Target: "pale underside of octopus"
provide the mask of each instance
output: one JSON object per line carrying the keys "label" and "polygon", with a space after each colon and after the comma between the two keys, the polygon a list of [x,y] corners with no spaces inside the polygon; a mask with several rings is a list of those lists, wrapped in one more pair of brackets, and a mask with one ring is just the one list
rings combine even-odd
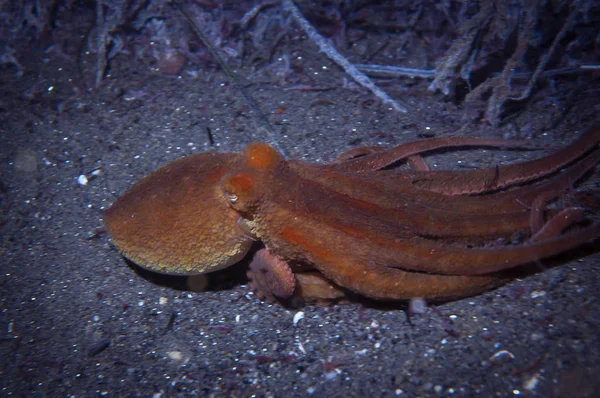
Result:
{"label": "pale underside of octopus", "polygon": [[[329,164],[315,164],[285,159],[268,144],[249,144],[241,154],[208,152],[183,158],[167,165],[138,182],[105,212],[105,225],[115,245],[124,256],[141,266],[160,273],[179,274],[202,274],[227,267],[241,260],[257,240],[264,245],[253,257],[248,275],[259,297],[285,302],[293,297],[307,300],[340,298],[353,294],[379,300],[404,300],[418,297],[433,300],[450,300],[481,293],[507,281],[506,270],[566,252],[600,236],[600,223],[586,217],[586,210],[579,205],[573,184],[600,161],[600,127],[594,127],[582,134],[575,142],[551,155],[537,160],[476,170],[429,170],[420,154],[442,148],[469,146],[509,147],[523,146],[522,142],[453,137],[416,141],[391,148],[369,147],[353,149]],[[404,160],[412,169],[389,168]]]}

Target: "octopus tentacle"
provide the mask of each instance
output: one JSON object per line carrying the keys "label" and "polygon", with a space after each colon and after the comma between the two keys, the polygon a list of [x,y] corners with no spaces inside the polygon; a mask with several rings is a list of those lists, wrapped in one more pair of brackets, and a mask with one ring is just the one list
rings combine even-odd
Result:
{"label": "octopus tentacle", "polygon": [[418,155],[412,155],[408,157],[407,157],[406,161],[413,170],[422,171],[429,171],[430,169],[428,165],[422,157]]}
{"label": "octopus tentacle", "polygon": [[332,162],[328,163],[329,165],[342,163],[352,159],[354,159],[368,155],[385,150],[386,148],[382,146],[363,146],[351,149],[344,152],[334,159]]}
{"label": "octopus tentacle", "polygon": [[[383,152],[387,148],[380,146],[361,146],[363,147],[354,148],[345,152],[340,155],[328,165],[334,165],[338,164],[362,157],[364,156]],[[428,165],[418,153],[407,155],[401,152],[405,150],[409,153],[414,152],[415,148],[409,149],[405,148],[406,144],[405,145],[398,155],[398,158],[394,161],[405,160],[413,170],[425,171],[429,170]],[[365,167],[375,167],[374,171],[382,168],[379,163],[371,164],[368,159],[362,159]],[[431,151],[429,150],[444,148],[442,147],[438,147],[434,144],[430,149],[429,147],[422,152]]]}
{"label": "octopus tentacle", "polygon": [[436,199],[439,207],[458,212],[470,211],[475,212],[505,212],[516,211],[525,207],[531,207],[536,199],[543,195],[548,199],[558,196],[569,188],[600,162],[600,149],[597,149],[573,164],[560,173],[534,185],[515,187],[509,190],[481,196],[450,196],[443,194],[431,192],[421,196],[422,202],[431,203],[435,207]]}
{"label": "octopus tentacle", "polygon": [[302,300],[303,303],[319,301],[332,301],[346,297],[346,292],[341,288],[326,278],[318,271],[312,271],[293,273],[290,266],[279,257],[274,255],[267,249],[260,249],[255,255],[250,265],[247,275],[251,289],[262,300],[273,302],[281,300],[286,301],[292,297]]}
{"label": "octopus tentacle", "polygon": [[[286,218],[289,222],[264,232],[263,240],[285,256],[301,251],[306,260],[335,282],[360,294],[375,298],[402,299],[417,297],[436,299],[447,299],[477,293],[504,278],[492,272],[505,269],[560,253],[593,239],[600,235],[600,223],[556,239],[524,246],[490,249],[468,249],[443,245],[433,245],[437,249],[432,251],[432,245],[424,245],[422,239],[399,241],[386,245],[359,237],[352,237],[346,234],[333,234],[334,228],[306,220],[301,220],[296,216]],[[417,268],[423,272],[414,272]]]}
{"label": "octopus tentacle", "polygon": [[[564,252],[594,239],[600,235],[600,221],[588,227],[551,239],[519,246],[507,246],[499,248],[467,248],[417,237],[409,238],[392,238],[381,230],[371,231],[346,225],[330,224],[320,219],[318,223],[296,211],[287,214],[286,219],[296,221],[310,229],[314,239],[328,246],[341,246],[347,248],[347,256],[355,258],[369,258],[371,263],[381,266],[400,268],[406,271],[453,275],[482,275],[512,268],[518,265],[548,257]],[[272,209],[282,215],[283,209]],[[319,228],[313,229],[316,224]]]}
{"label": "octopus tentacle", "polygon": [[[315,238],[334,246],[348,247],[348,255],[354,257],[367,256],[374,263],[384,266],[396,267],[411,271],[453,275],[476,275],[490,273],[514,267],[521,264],[552,256],[568,250],[594,239],[600,235],[600,222],[577,231],[549,240],[532,243],[522,246],[508,246],[500,248],[467,248],[418,237],[410,237],[402,230],[407,224],[399,223],[393,211],[381,211],[374,206],[369,208],[362,219],[361,208],[351,201],[340,199],[335,208],[320,208],[316,206],[309,207],[307,212],[298,210],[314,203],[309,200],[302,204],[297,203],[297,208],[285,208],[285,196],[280,203],[276,198],[269,198],[269,207],[266,211],[276,213],[282,218],[295,221],[307,226],[318,224],[322,230],[313,230]],[[493,229],[494,225],[489,223],[490,217],[472,215],[464,218],[461,227],[469,226],[481,232],[488,226]],[[513,228],[518,231],[518,225],[509,221],[504,226],[508,232]],[[521,219],[522,225],[528,225],[529,217],[525,212]],[[443,236],[452,236],[454,232],[451,224],[448,229]],[[414,223],[407,228],[414,233],[420,230]],[[443,223],[433,220],[432,227],[443,228]],[[304,188],[311,200],[318,191],[311,191]],[[351,248],[357,248],[356,255]],[[414,222],[415,217],[407,217]],[[269,224],[276,221],[269,219]],[[498,226],[500,232],[503,225]]]}
{"label": "octopus tentacle", "polygon": [[274,300],[275,299],[287,299],[293,295],[296,283],[294,275],[288,264],[280,257],[275,255],[266,249],[259,249],[251,261],[249,275],[250,285],[257,295],[262,298]]}
{"label": "octopus tentacle", "polygon": [[551,155],[536,160],[503,166],[478,170],[458,171],[441,170],[424,173],[414,173],[413,184],[422,190],[432,191],[449,195],[472,195],[502,189],[509,186],[534,180],[553,173],[579,158],[596,147],[600,140],[600,127],[595,127],[588,130],[575,142]]}
{"label": "octopus tentacle", "polygon": [[600,161],[600,149],[594,151],[567,168],[562,172],[544,181],[528,186],[516,187],[508,191],[496,192],[490,195],[470,196],[451,196],[435,192],[422,191],[423,195],[419,196],[423,202],[430,203],[434,207],[438,206],[456,212],[509,212],[531,207],[536,199],[543,195],[548,199],[559,195],[571,187],[573,183],[580,179]]}
{"label": "octopus tentacle", "polygon": [[435,300],[447,300],[476,294],[504,283],[507,279],[500,275],[465,276],[443,275],[435,275],[405,271],[400,269],[373,265],[370,261],[363,256],[353,256],[354,252],[349,246],[335,245],[314,236],[315,231],[296,225],[288,225],[281,228],[269,241],[277,245],[279,250],[286,254],[289,245],[301,248],[305,254],[307,260],[314,265],[328,278],[332,280],[337,284],[364,296],[379,299],[409,299],[417,297]]}
{"label": "octopus tentacle", "polygon": [[540,194],[533,202],[531,206],[530,219],[530,223],[531,229],[534,233],[538,233],[547,223],[545,223],[544,216],[546,206],[549,202],[557,197],[558,193],[552,190],[548,190]]}
{"label": "octopus tentacle", "polygon": [[[486,214],[495,213],[499,214],[527,210],[531,207],[535,199],[543,193],[557,196],[584,175],[600,161],[600,149],[597,149],[573,164],[560,173],[536,184],[532,185],[513,188],[507,191],[496,192],[487,195],[469,196],[454,196],[436,192],[420,190],[411,183],[410,172],[386,171],[357,174],[336,173],[326,170],[321,170],[309,173],[290,164],[291,169],[303,178],[315,182],[336,192],[373,203],[386,208],[416,208],[437,209],[455,213],[467,214],[480,213]],[[457,173],[469,173],[469,171],[457,171]]]}
{"label": "octopus tentacle", "polygon": [[388,239],[409,239],[415,236],[428,237],[462,237],[477,238],[506,237],[518,232],[530,233],[529,209],[521,205],[520,210],[509,213],[494,213],[492,208],[489,212],[459,214],[429,207],[422,204],[413,204],[396,208],[387,207],[388,203],[378,203],[386,194],[383,190],[380,198],[364,197],[366,190],[339,193],[324,184],[306,179],[293,171],[283,169],[277,172],[257,190],[266,193],[275,188],[277,195],[265,199],[272,205],[284,208],[292,202],[298,214],[333,226],[343,231],[359,231],[364,234],[377,236]]}
{"label": "octopus tentacle", "polygon": [[[512,268],[522,264],[557,255],[591,241],[600,236],[600,223],[593,223],[592,225],[558,237],[541,241],[537,240],[523,245],[507,246],[500,248],[467,248],[439,243],[417,238],[413,241],[395,242],[392,248],[381,261],[388,261],[389,266],[396,267],[411,271],[426,272],[449,275],[483,275]],[[373,252],[385,250],[381,247],[373,247]],[[552,223],[549,229],[553,229],[562,224]],[[561,220],[560,216],[557,220]]]}
{"label": "octopus tentacle", "polygon": [[[349,158],[349,160],[324,166],[330,169],[342,172],[351,173],[358,173],[379,170],[411,156],[420,154],[442,148],[475,146],[488,147],[511,148],[524,147],[524,143],[520,141],[516,141],[485,139],[481,139],[462,137],[448,137],[446,138],[435,138],[405,143],[392,148],[380,150],[376,147],[370,147],[376,149],[369,153],[359,157]],[[348,157],[343,154],[344,158]]]}
{"label": "octopus tentacle", "polygon": [[301,298],[306,302],[321,301],[333,301],[345,298],[347,295],[346,291],[342,288],[323,276],[323,274],[317,271],[307,272],[295,273],[296,281],[296,288],[294,295]]}
{"label": "octopus tentacle", "polygon": [[563,209],[546,223],[531,237],[530,242],[541,242],[559,238],[560,234],[567,228],[583,221],[583,216],[585,212],[583,208],[569,207],[570,208]]}
{"label": "octopus tentacle", "polygon": [[[499,214],[491,213],[457,214],[436,209],[430,209],[420,205],[395,209],[384,208],[371,203],[347,197],[320,189],[307,183],[299,191],[290,186],[288,193],[272,200],[279,202],[282,206],[294,196],[305,195],[310,199],[305,201],[296,199],[297,206],[314,219],[333,225],[343,230],[357,230],[382,236],[386,236],[392,239],[401,238],[407,239],[414,236],[433,237],[501,237],[510,235],[517,232],[529,231],[530,222],[529,211],[523,208],[519,211]],[[328,206],[327,203],[335,203],[335,206]]]}

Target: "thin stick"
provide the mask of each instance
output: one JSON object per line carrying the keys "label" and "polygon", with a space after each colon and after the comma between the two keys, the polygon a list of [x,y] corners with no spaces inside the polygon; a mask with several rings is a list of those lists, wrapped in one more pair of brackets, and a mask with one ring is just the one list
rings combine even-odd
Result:
{"label": "thin stick", "polygon": [[266,117],[252,97],[248,94],[238,79],[233,73],[227,64],[220,56],[212,44],[204,34],[184,8],[180,5],[178,1],[174,1],[173,3],[185,17],[194,31],[203,42],[211,54],[217,61],[234,86],[245,98],[250,107],[254,111],[253,114],[258,124],[257,128],[259,132],[265,135],[269,138],[270,144],[281,153],[287,156],[287,154],[285,150],[279,146],[274,130],[268,121]]}
{"label": "thin stick", "polygon": [[568,16],[563,26],[554,39],[549,50],[541,58],[532,76],[528,85],[518,97],[509,97],[513,100],[523,100],[529,97],[533,88],[537,81],[539,76],[543,73],[544,69],[554,53],[558,45],[575,24],[577,15],[579,14],[579,10],[576,7]]}
{"label": "thin stick", "polygon": [[275,1],[265,1],[255,6],[250,10],[244,14],[240,21],[240,25],[242,29],[246,30],[249,25],[260,12],[264,9],[273,6],[279,3]]}
{"label": "thin stick", "polygon": [[355,67],[365,74],[376,77],[387,77],[391,78],[404,77],[433,79],[435,76],[435,70],[427,69],[421,69],[402,67],[388,65],[366,64],[356,64]]}
{"label": "thin stick", "polygon": [[[435,69],[423,69],[411,68],[389,65],[367,64],[354,64],[360,71],[372,77],[393,78],[403,77],[431,79],[435,78]],[[600,69],[600,65],[587,64],[576,67],[571,67],[547,70],[540,73],[541,76],[546,78],[556,76],[582,73],[586,71],[590,71]],[[533,72],[514,72],[511,77],[513,79],[531,79]],[[498,76],[495,73],[492,77]]]}
{"label": "thin stick", "polygon": [[107,66],[107,30],[104,18],[104,5],[103,1],[99,0],[96,3],[96,23],[98,31],[97,44],[96,74],[95,79],[95,87],[98,88],[103,80]]}
{"label": "thin stick", "polygon": [[399,104],[386,93],[375,85],[366,75],[361,72],[342,55],[322,36],[316,30],[303,16],[292,0],[283,0],[284,9],[288,11],[309,37],[312,41],[316,43],[320,50],[325,53],[328,57],[340,66],[360,85],[368,89],[376,96],[384,102],[390,104],[395,110],[405,113],[409,111],[406,108]]}

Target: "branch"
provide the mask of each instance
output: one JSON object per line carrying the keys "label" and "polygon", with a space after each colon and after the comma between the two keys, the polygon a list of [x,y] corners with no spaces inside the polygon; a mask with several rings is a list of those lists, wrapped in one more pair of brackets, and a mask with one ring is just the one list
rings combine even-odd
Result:
{"label": "branch", "polygon": [[576,23],[576,18],[580,12],[576,5],[569,15],[562,28],[555,37],[549,50],[542,56],[530,81],[526,89],[518,97],[510,97],[510,99],[519,101],[526,99],[530,96],[531,92],[539,77],[543,72],[548,62],[554,54],[557,47],[560,42]]}
{"label": "branch", "polygon": [[274,130],[256,102],[248,93],[228,65],[219,54],[215,47],[185,9],[178,1],[172,2],[188,21],[192,29],[201,40],[229,78],[234,87],[244,96],[246,101],[249,105],[258,124],[257,129],[259,133],[268,136],[273,147],[286,156],[287,153],[279,144]]}
{"label": "branch", "polygon": [[366,75],[361,72],[342,55],[338,52],[330,42],[320,35],[314,27],[303,16],[292,0],[283,0],[284,9],[288,11],[305,32],[312,41],[316,43],[320,50],[325,53],[328,57],[340,66],[360,85],[368,89],[376,96],[384,102],[390,104],[395,110],[405,113],[409,111],[406,108],[399,104],[386,93],[374,84]]}
{"label": "branch", "polygon": [[104,2],[99,0],[96,3],[96,25],[98,30],[97,35],[98,35],[96,43],[97,49],[96,69],[95,86],[97,88],[99,87],[104,77],[108,63],[107,60],[108,32],[106,26],[104,15]]}
{"label": "branch", "polygon": [[354,66],[362,72],[370,76],[377,77],[381,77],[394,78],[403,77],[420,78],[431,79],[435,77],[435,70],[410,68],[388,65],[366,64],[357,64]]}

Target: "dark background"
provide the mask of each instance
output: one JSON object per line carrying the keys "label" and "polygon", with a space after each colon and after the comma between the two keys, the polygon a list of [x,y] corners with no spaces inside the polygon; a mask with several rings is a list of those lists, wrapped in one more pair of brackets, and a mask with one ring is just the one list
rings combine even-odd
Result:
{"label": "dark background", "polygon": [[[257,111],[225,74],[175,6],[162,1],[0,1],[0,6],[0,240],[0,396],[149,396],[156,393],[165,396],[348,396],[372,393],[383,396],[519,396],[597,396],[600,352],[599,257],[593,250],[579,250],[545,265],[550,269],[480,296],[440,305],[408,318],[404,306],[380,306],[356,302],[291,310],[258,301],[245,284],[243,263],[205,279],[167,278],[143,272],[123,260],[102,230],[102,211],[138,179],[166,163],[200,151],[238,151],[251,141],[275,142],[289,157],[324,162],[357,145],[393,145],[425,137],[453,135],[526,139],[541,151],[455,151],[427,157],[434,169],[486,167],[539,157],[574,140],[583,129],[598,123],[600,8],[594,1],[432,2],[392,1],[338,1],[298,2],[301,13],[353,63],[417,68],[419,77],[373,77],[375,83],[407,109],[407,113],[398,112],[358,85],[314,44],[276,1],[263,3],[251,19],[254,1],[180,1],[230,67],[273,128],[269,134],[256,120]],[[594,175],[583,184],[593,190],[599,181]],[[299,310],[305,316],[294,325],[293,318]],[[82,174],[90,180],[85,186],[77,182]]]}

